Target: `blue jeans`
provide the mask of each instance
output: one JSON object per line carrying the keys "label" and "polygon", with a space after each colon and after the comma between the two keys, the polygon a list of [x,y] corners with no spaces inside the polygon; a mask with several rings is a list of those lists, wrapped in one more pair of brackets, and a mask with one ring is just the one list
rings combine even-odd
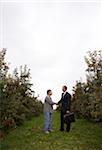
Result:
{"label": "blue jeans", "polygon": [[52,128],[52,113],[48,112],[44,112],[44,131],[50,131]]}

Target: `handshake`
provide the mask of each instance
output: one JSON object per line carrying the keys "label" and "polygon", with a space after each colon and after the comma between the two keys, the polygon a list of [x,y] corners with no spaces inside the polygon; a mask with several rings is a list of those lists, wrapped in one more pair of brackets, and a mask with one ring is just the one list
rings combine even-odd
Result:
{"label": "handshake", "polygon": [[59,104],[54,102],[52,106],[54,110],[57,110],[59,108]]}

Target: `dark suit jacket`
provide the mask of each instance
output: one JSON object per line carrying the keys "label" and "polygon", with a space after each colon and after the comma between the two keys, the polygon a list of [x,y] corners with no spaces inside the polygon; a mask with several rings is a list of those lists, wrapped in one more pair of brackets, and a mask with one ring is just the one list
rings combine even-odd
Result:
{"label": "dark suit jacket", "polygon": [[67,91],[66,93],[63,97],[63,93],[61,99],[58,103],[59,104],[61,104],[61,111],[64,113],[66,113],[66,111],[70,111],[71,100],[71,96]]}

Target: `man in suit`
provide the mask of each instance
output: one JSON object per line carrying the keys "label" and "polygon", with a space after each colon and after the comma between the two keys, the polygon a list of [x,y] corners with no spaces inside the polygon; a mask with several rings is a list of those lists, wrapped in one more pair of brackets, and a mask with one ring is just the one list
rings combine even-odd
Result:
{"label": "man in suit", "polygon": [[53,105],[56,104],[52,101],[51,94],[52,96],[52,91],[51,90],[47,90],[47,95],[44,102],[44,130],[46,134],[47,132],[47,134],[52,131],[52,119]]}
{"label": "man in suit", "polygon": [[[58,103],[59,106],[59,103],[61,107],[60,118],[60,131],[64,131],[64,115],[70,111],[71,100],[71,96],[67,91],[67,86],[63,86],[62,89],[63,93],[62,94],[61,99]],[[70,131],[70,127],[71,123],[69,122],[66,127],[66,131],[69,132]]]}

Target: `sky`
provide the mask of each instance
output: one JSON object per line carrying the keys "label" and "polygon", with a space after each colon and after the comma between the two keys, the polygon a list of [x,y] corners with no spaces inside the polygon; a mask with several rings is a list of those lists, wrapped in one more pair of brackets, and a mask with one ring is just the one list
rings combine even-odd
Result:
{"label": "sky", "polygon": [[48,0],[44,1],[38,0],[37,1],[33,0],[1,0],[0,5],[0,48],[7,48],[7,60],[10,64],[11,72],[16,67],[27,64],[28,68],[30,68],[31,72],[33,87],[36,93],[36,95],[39,94],[41,100],[44,101],[44,98],[48,89],[52,89],[53,93],[53,100],[57,102],[60,98],[61,93],[62,85],[68,85],[68,90],[71,94],[73,87],[76,83],[76,80],[80,80],[85,81],[85,73],[86,65],[83,57],[87,54],[87,51],[99,50],[102,49],[102,0],[92,0],[88,1],[80,0],[79,1],[75,0],[58,0],[54,1]]}

